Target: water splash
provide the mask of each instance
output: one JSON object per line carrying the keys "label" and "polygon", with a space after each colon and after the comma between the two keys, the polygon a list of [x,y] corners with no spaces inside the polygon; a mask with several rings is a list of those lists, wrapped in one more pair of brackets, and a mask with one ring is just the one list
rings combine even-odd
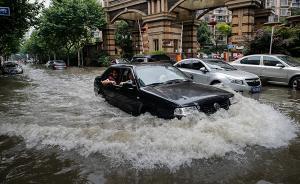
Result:
{"label": "water splash", "polygon": [[[134,168],[153,168],[164,166],[172,170],[184,165],[190,165],[194,159],[204,159],[214,157],[223,157],[228,153],[243,154],[246,148],[254,146],[260,146],[271,149],[287,146],[291,140],[297,136],[298,127],[294,121],[269,105],[262,104],[252,99],[235,94],[237,102],[227,111],[221,110],[214,114],[209,116],[202,113],[179,120],[165,120],[154,117],[149,114],[145,114],[138,117],[133,117],[108,104],[100,97],[94,97],[92,90],[92,83],[94,76],[90,75],[85,78],[48,75],[43,71],[35,70],[29,76],[34,84],[32,88],[27,88],[20,92],[27,94],[28,101],[20,102],[24,107],[20,116],[5,118],[2,113],[0,119],[0,135],[22,136],[28,147],[42,148],[49,146],[58,147],[63,150],[73,150],[84,156],[98,153],[117,162],[129,161]],[[16,112],[21,110],[17,107]]]}

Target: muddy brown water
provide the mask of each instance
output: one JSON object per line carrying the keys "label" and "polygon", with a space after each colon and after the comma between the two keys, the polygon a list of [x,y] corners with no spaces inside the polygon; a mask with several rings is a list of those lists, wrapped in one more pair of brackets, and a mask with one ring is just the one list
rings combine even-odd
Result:
{"label": "muddy brown water", "polygon": [[14,76],[0,76],[0,183],[134,183],[256,183],[260,184],[275,183],[300,183],[300,141],[298,129],[300,118],[300,92],[281,86],[264,86],[262,94],[248,95],[242,95],[236,94],[236,103],[227,111],[220,111],[210,116],[200,113],[181,120],[164,120],[145,114],[135,118],[108,104],[100,97],[95,97],[93,90],[93,79],[102,72],[102,68],[69,68],[64,71],[53,71],[40,66],[26,65],[24,75]]}

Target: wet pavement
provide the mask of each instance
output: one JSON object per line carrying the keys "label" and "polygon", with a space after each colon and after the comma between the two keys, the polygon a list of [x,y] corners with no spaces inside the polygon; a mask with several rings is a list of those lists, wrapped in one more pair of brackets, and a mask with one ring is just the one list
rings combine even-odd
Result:
{"label": "wet pavement", "polygon": [[102,72],[102,68],[69,68],[64,71],[53,71],[40,66],[26,65],[24,75],[14,76],[0,76],[0,183],[179,183],[300,183],[300,141],[298,128],[300,120],[300,92],[281,86],[265,86],[261,94],[249,95],[236,94],[237,103],[231,106],[229,111],[222,110],[210,116],[200,113],[188,118],[168,120],[159,119],[148,114],[134,117],[108,104],[100,97],[95,97],[93,90],[93,79]]}

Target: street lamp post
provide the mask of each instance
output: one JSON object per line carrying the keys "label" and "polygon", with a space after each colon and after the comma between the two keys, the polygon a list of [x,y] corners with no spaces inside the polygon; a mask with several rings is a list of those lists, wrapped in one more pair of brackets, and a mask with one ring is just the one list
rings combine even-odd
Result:
{"label": "street lamp post", "polygon": [[278,22],[270,22],[263,24],[266,26],[272,26],[271,37],[270,42],[269,53],[271,56],[272,52],[272,48],[273,42],[274,33],[276,25],[280,25],[282,23]]}
{"label": "street lamp post", "polygon": [[272,52],[273,38],[275,26],[272,26],[271,38],[270,43],[269,53],[271,56]]}

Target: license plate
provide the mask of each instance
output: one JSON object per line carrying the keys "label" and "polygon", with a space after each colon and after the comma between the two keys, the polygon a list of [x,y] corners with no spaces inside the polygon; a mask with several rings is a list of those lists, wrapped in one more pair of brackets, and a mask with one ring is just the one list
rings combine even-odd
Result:
{"label": "license plate", "polygon": [[261,87],[259,86],[255,86],[251,88],[251,92],[254,93],[262,92],[261,91]]}

